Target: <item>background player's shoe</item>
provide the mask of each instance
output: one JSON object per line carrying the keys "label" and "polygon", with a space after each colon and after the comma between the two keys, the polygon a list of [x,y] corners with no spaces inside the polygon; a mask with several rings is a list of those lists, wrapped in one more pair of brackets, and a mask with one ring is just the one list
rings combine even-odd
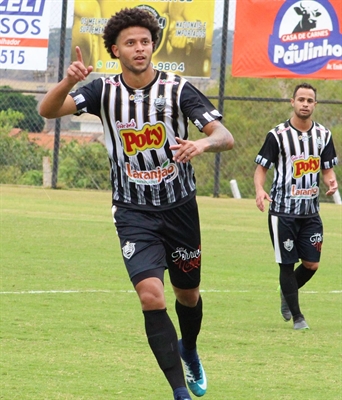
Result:
{"label": "background player's shoe", "polygon": [[291,312],[286,301],[281,289],[279,285],[278,290],[280,291],[281,305],[280,309],[281,313],[282,316],[285,322],[287,322],[291,320],[292,316]]}
{"label": "background player's shoe", "polygon": [[304,318],[299,318],[295,321],[294,322],[294,327],[292,327],[296,330],[306,330],[310,329]]}
{"label": "background player's shoe", "polygon": [[198,397],[202,396],[206,393],[207,387],[207,382],[206,375],[201,362],[195,349],[191,355],[184,349],[181,338],[178,343],[179,345],[179,351],[184,364],[184,368],[187,382],[188,386],[192,393]]}
{"label": "background player's shoe", "polygon": [[174,400],[192,400],[188,391],[186,387],[183,387],[175,389],[174,394]]}

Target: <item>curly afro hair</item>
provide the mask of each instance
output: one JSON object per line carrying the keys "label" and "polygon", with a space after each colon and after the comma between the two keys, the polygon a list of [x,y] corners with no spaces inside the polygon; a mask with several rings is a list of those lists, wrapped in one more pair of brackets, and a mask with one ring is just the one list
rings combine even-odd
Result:
{"label": "curly afro hair", "polygon": [[104,45],[107,51],[113,59],[117,58],[113,53],[111,48],[113,44],[115,44],[118,36],[122,30],[127,28],[136,26],[141,27],[147,28],[151,32],[152,40],[155,46],[159,39],[160,28],[157,20],[152,14],[152,13],[143,9],[137,7],[135,8],[125,8],[121,10],[111,17],[108,21],[104,29],[104,33],[102,37],[104,40]]}

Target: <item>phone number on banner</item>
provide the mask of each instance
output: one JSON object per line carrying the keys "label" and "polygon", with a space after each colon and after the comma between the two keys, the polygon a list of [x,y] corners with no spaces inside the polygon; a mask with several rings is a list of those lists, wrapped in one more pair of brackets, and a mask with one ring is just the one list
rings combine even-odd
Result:
{"label": "phone number on banner", "polygon": [[[185,72],[185,64],[183,63],[169,62],[159,62],[155,64],[152,63],[153,68],[162,71],[181,72]],[[119,63],[114,61],[106,61],[105,66],[106,70],[118,70],[119,68]],[[97,65],[98,68],[102,68],[103,64],[102,62],[98,62]]]}
{"label": "phone number on banner", "polygon": [[160,70],[160,71],[185,72],[185,65],[184,63],[168,62],[159,62],[155,64],[153,64],[153,68]]}

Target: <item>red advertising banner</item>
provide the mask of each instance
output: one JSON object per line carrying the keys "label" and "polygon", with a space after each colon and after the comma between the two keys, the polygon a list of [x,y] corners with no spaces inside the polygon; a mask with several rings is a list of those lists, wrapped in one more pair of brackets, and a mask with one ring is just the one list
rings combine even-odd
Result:
{"label": "red advertising banner", "polygon": [[239,0],[236,7],[236,19],[233,52],[232,75],[236,77],[265,77],[328,79],[342,80],[342,0]]}

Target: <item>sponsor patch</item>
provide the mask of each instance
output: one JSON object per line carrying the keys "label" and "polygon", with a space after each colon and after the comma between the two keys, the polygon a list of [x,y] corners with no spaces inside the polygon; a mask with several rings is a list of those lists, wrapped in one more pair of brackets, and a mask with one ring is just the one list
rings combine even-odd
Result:
{"label": "sponsor patch", "polygon": [[323,241],[323,237],[320,233],[316,233],[310,237],[310,240],[311,244],[315,247],[318,252],[321,252],[321,249]]}
{"label": "sponsor patch", "polygon": [[180,269],[184,272],[188,273],[194,269],[198,269],[200,267],[201,259],[201,249],[199,248],[196,250],[191,251],[182,247],[178,247],[176,251],[171,254],[173,261],[178,267]]}

